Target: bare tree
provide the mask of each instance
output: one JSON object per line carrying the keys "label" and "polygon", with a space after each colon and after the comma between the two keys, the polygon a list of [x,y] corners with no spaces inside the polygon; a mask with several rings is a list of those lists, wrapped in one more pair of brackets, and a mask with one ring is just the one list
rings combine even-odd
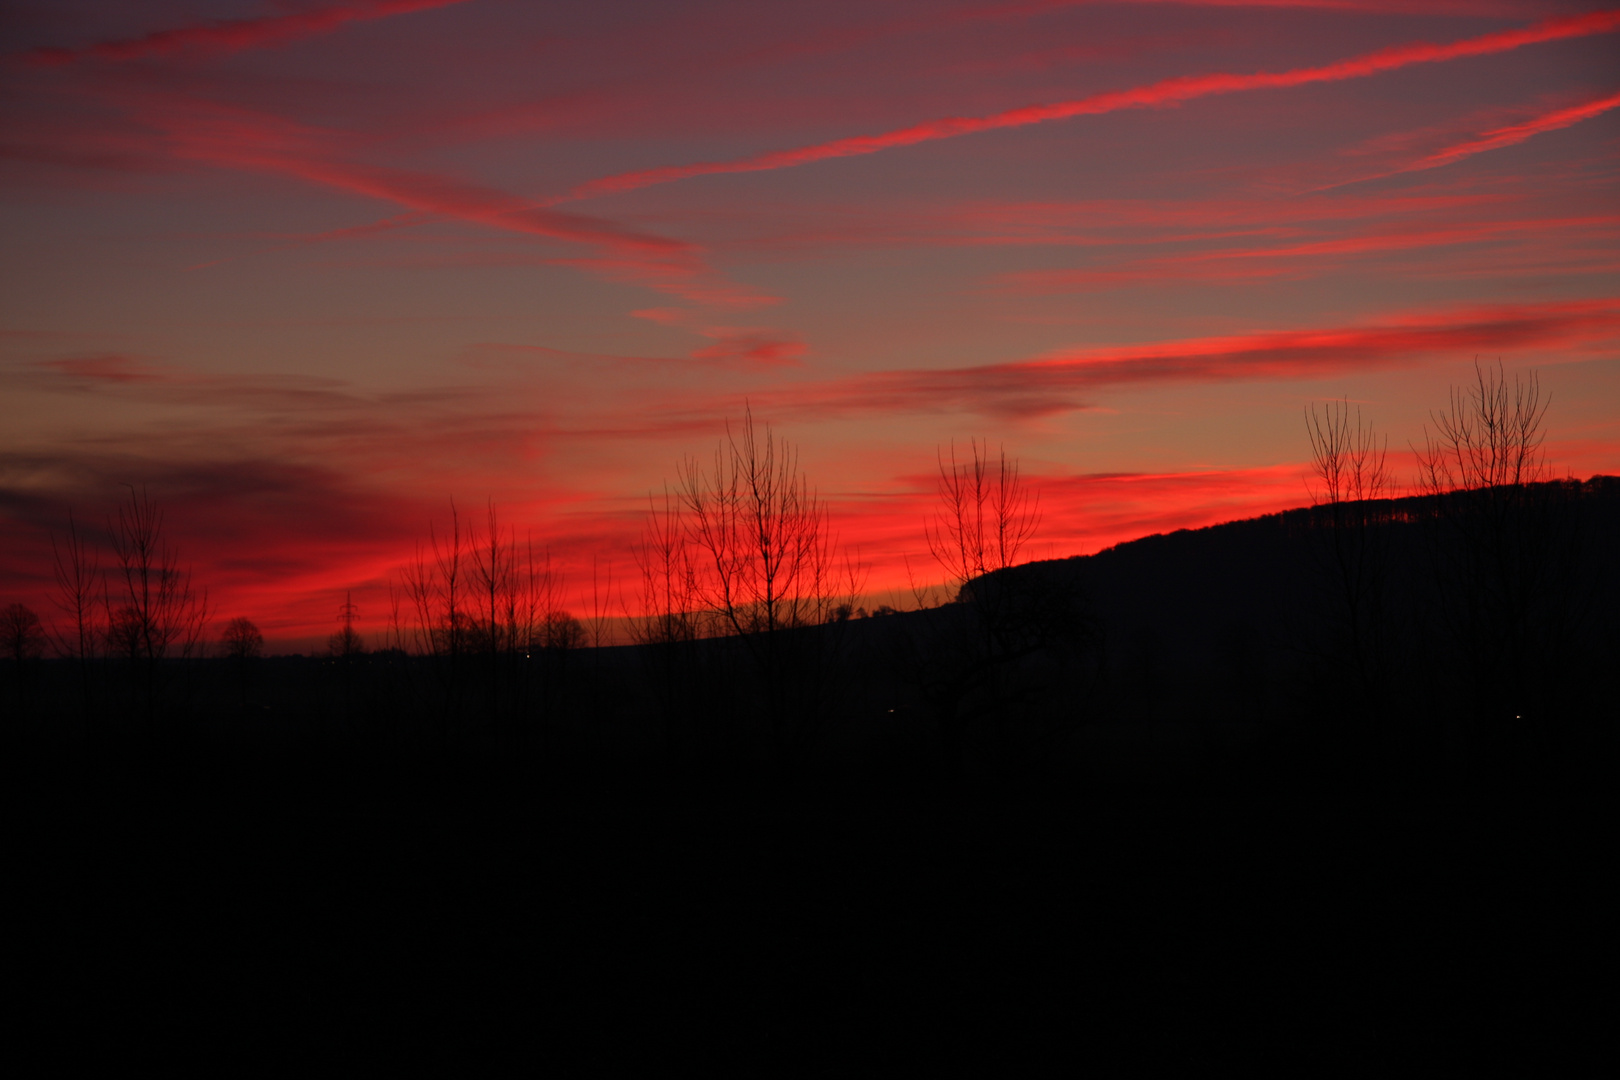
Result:
{"label": "bare tree", "polygon": [[452,667],[465,648],[468,628],[466,571],[468,539],[453,500],[451,506],[451,528],[448,536],[441,537],[436,524],[430,524],[428,547],[418,546],[414,559],[405,570],[404,591],[414,613],[414,622],[405,636],[416,652],[428,656],[449,658]]}
{"label": "bare tree", "polygon": [[993,459],[986,444],[974,439],[970,441],[971,461],[959,461],[953,440],[948,458],[938,454],[940,508],[925,527],[930,550],[959,590],[985,574],[1014,565],[1019,553],[1038,528],[1040,519],[1039,496],[1022,483],[1017,460],[1009,460],[1001,447]]}
{"label": "bare tree", "polygon": [[415,618],[410,628],[399,636],[414,647],[409,650],[428,658],[438,682],[439,698],[437,728],[440,741],[449,739],[459,705],[462,659],[468,631],[465,592],[466,539],[457,509],[452,500],[450,536],[441,538],[436,525],[430,524],[428,548],[417,547],[414,559],[405,570],[404,590]]}
{"label": "bare tree", "polygon": [[1425,430],[1425,448],[1419,452],[1419,487],[1429,494],[1503,488],[1512,489],[1547,479],[1549,470],[1543,447],[1545,436],[1542,426],[1551,399],[1542,399],[1537,375],[1533,370],[1523,377],[1516,374],[1510,389],[1499,361],[1494,371],[1475,362],[1475,384],[1467,389],[1452,387],[1448,408],[1431,414],[1436,431]]}
{"label": "bare tree", "polygon": [[222,651],[230,664],[238,684],[240,704],[245,710],[247,693],[252,668],[262,653],[264,638],[258,627],[247,618],[239,616],[230,620],[226,625],[221,638]]}
{"label": "bare tree", "polygon": [[257,658],[261,655],[264,643],[263,635],[255,624],[245,617],[237,617],[230,620],[226,625],[221,639],[222,649],[226,657],[234,661],[248,661]]}
{"label": "bare tree", "polygon": [[532,536],[526,539],[522,564],[519,571],[521,639],[535,682],[532,693],[539,716],[537,731],[542,750],[546,751],[554,745],[554,736],[559,734],[557,721],[565,714],[572,683],[572,653],[584,643],[584,628],[560,605],[566,584],[564,576],[554,565],[549,547],[537,550]]}
{"label": "bare tree", "polygon": [[1447,408],[1433,413],[1419,457],[1418,488],[1428,497],[1431,574],[1437,609],[1467,677],[1462,693],[1474,718],[1506,721],[1531,715],[1553,696],[1586,612],[1589,590],[1583,589],[1577,511],[1561,484],[1551,483],[1543,426],[1550,400],[1542,396],[1536,372],[1507,379],[1500,362],[1493,368],[1476,363],[1473,385],[1452,390]]}
{"label": "bare tree", "polygon": [[1003,777],[1016,759],[1031,760],[1066,731],[1074,712],[1072,705],[1043,718],[1034,702],[1089,643],[1092,630],[1069,566],[1014,567],[1040,523],[1039,495],[1023,481],[1018,462],[999,447],[993,456],[987,444],[973,438],[968,461],[959,458],[954,442],[947,453],[938,454],[938,508],[924,524],[930,553],[945,572],[957,603],[931,609],[924,605],[927,589],[912,586],[922,614],[920,639],[913,638],[906,662],[935,713],[948,769],[960,779],[969,745],[981,729],[990,736]]}
{"label": "bare tree", "polygon": [[494,502],[489,502],[483,535],[469,528],[467,540],[471,559],[471,583],[477,612],[470,619],[469,645],[484,658],[489,693],[487,717],[492,731],[514,745],[522,738],[521,719],[529,712],[534,682],[538,679],[542,737],[547,736],[548,720],[567,675],[566,653],[582,645],[585,632],[578,622],[559,606],[564,580],[554,567],[549,548],[538,549],[531,534],[520,546],[512,527],[502,525]]}
{"label": "bare tree", "polygon": [[[466,650],[469,625],[465,563],[471,537],[465,534],[453,500],[451,506],[452,518],[450,535],[442,544],[436,531],[430,527],[430,539],[435,574],[432,579],[438,607],[438,619],[427,622],[431,631],[436,631],[439,637],[438,652],[449,657],[453,674],[457,662]],[[452,686],[456,680],[452,674]]]}
{"label": "bare tree", "polygon": [[7,659],[19,664],[40,659],[47,641],[47,634],[41,621],[35,611],[20,603],[12,603],[0,612],[0,650]]}
{"label": "bare tree", "polygon": [[60,540],[52,533],[53,572],[56,586],[53,601],[65,620],[52,631],[57,652],[69,661],[74,681],[77,686],[83,723],[88,726],[92,721],[91,668],[98,650],[98,641],[105,637],[105,628],[97,608],[105,608],[105,585],[96,551],[82,536],[70,510],[66,537]]}
{"label": "bare tree", "polygon": [[555,609],[547,612],[543,622],[543,639],[546,648],[555,652],[565,653],[585,647],[589,641],[589,634],[584,624],[565,609]]}
{"label": "bare tree", "polygon": [[207,594],[193,591],[190,571],[181,567],[177,553],[163,534],[163,515],[145,491],[131,488],[129,504],[122,506],[110,528],[115,564],[115,585],[107,599],[109,634],[134,665],[142,686],[148,729],[155,730],[167,661],[197,656],[207,621]]}
{"label": "bare tree", "polygon": [[65,618],[65,625],[54,634],[59,654],[82,664],[93,660],[100,631],[97,609],[102,587],[99,559],[80,533],[70,511],[66,536],[61,542],[52,534],[53,569],[57,592],[52,599]]}
{"label": "bare tree", "polygon": [[1346,399],[1307,407],[1304,420],[1311,451],[1314,538],[1318,541],[1314,551],[1334,593],[1337,617],[1330,622],[1340,640],[1330,646],[1347,660],[1358,703],[1363,712],[1378,709],[1389,662],[1385,615],[1388,560],[1387,516],[1382,501],[1389,496],[1390,478],[1387,466],[1387,443]]}
{"label": "bare tree", "polygon": [[833,551],[834,540],[826,508],[799,469],[796,450],[766,425],[762,437],[748,411],[738,432],[727,426],[727,438],[718,446],[709,470],[690,457],[682,466],[680,491],[689,537],[705,561],[698,588],[707,608],[720,618],[729,632],[757,641],[780,630],[824,623],[836,604],[836,563]]}
{"label": "bare tree", "polygon": [[554,569],[549,550],[537,547],[531,535],[520,545],[512,527],[503,524],[494,502],[488,502],[484,531],[462,521],[452,501],[452,520],[447,536],[431,527],[429,543],[405,569],[402,588],[390,587],[390,640],[396,648],[428,658],[442,690],[441,735],[447,736],[458,715],[471,672],[481,672],[488,695],[481,710],[485,729],[492,737],[512,743],[524,737],[522,723],[531,710],[533,684],[539,682],[541,711],[549,712],[562,665],[556,661],[558,650],[578,646],[581,631],[556,618],[563,581]]}
{"label": "bare tree", "polygon": [[505,729],[515,725],[504,725],[503,706],[507,704],[507,685],[516,675],[516,650],[519,643],[520,602],[515,537],[510,527],[503,528],[493,499],[486,501],[486,526],[482,539],[469,527],[468,546],[472,557],[471,580],[477,610],[475,618],[470,618],[469,647],[479,655],[487,694],[485,720],[492,733],[511,734]]}
{"label": "bare tree", "polygon": [[637,644],[658,645],[694,640],[697,635],[698,594],[696,572],[678,497],[665,487],[661,504],[649,494],[649,507],[640,542],[632,550],[641,578],[640,613],[630,618],[631,633]]}
{"label": "bare tree", "polygon": [[[696,561],[692,577],[698,599],[716,621],[720,631],[739,638],[763,684],[766,713],[779,750],[800,750],[809,737],[831,667],[821,638],[794,632],[832,622],[835,612],[858,592],[859,569],[837,544],[826,507],[799,468],[797,451],[766,424],[761,432],[749,410],[736,430],[729,425],[708,469],[689,457],[681,468],[679,491],[686,536]],[[788,697],[790,684],[794,686],[792,709]]]}
{"label": "bare tree", "polygon": [[472,556],[473,582],[478,592],[479,649],[494,657],[510,651],[514,638],[519,590],[516,586],[515,543],[510,529],[502,529],[493,500],[487,503],[486,531],[481,541],[470,530],[469,545]]}
{"label": "bare tree", "polygon": [[1308,407],[1305,414],[1306,428],[1312,451],[1312,469],[1315,482],[1311,491],[1313,505],[1338,505],[1386,498],[1389,492],[1390,479],[1387,467],[1387,440],[1378,436],[1370,422],[1363,425],[1359,405],[1352,416],[1348,399]]}
{"label": "bare tree", "polygon": [[108,603],[104,627],[107,648],[109,652],[133,666],[141,659],[143,633],[139,613],[131,605],[122,605],[115,608]]}
{"label": "bare tree", "polygon": [[665,749],[673,750],[694,703],[696,683],[691,644],[698,637],[699,607],[695,565],[682,514],[681,500],[665,486],[660,500],[650,493],[640,541],[631,549],[640,577],[640,607],[633,614],[620,596],[632,640],[641,647],[639,654],[662,719]]}
{"label": "bare tree", "polygon": [[37,614],[23,603],[13,603],[0,610],[0,653],[9,664],[14,683],[18,716],[26,716],[29,710],[29,701],[34,673],[33,668],[42,655],[48,640],[47,633]]}
{"label": "bare tree", "polygon": [[591,606],[587,624],[589,645],[596,650],[613,643],[612,627],[609,621],[613,603],[613,595],[615,586],[613,565],[610,561],[604,569],[599,562],[597,556],[593,554],[592,573]]}

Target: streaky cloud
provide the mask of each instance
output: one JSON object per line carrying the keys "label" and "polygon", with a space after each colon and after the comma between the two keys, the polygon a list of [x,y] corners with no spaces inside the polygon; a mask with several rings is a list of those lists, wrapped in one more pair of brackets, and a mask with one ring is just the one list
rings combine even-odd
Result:
{"label": "streaky cloud", "polygon": [[1508,240],[1535,243],[1554,235],[1579,235],[1585,238],[1613,236],[1620,225],[1620,214],[1597,214],[1574,217],[1473,221],[1429,227],[1385,227],[1346,235],[1269,245],[1232,246],[1129,261],[1097,268],[1024,271],[1004,276],[1002,287],[1034,295],[1145,282],[1184,280],[1214,280],[1310,274],[1344,270],[1347,259]]}
{"label": "streaky cloud", "polygon": [[1539,134],[1565,128],[1620,106],[1620,91],[1605,97],[1545,114],[1528,121],[1487,132],[1475,139],[1440,150],[1406,167],[1380,175],[1392,175],[1441,167],[1480,153],[1521,143]]}
{"label": "streaky cloud", "polygon": [[319,185],[392,202],[415,214],[438,216],[537,238],[587,246],[599,253],[588,259],[555,259],[557,264],[582,266],[609,279],[629,281],[716,306],[752,306],[772,300],[720,279],[704,262],[699,248],[687,242],[625,228],[601,218],[555,210],[482,184],[427,172],[355,162],[331,151],[331,134],[261,113],[217,104],[153,98],[127,104],[143,123],[163,133],[168,151],[176,158],[239,169],[285,175]]}
{"label": "streaky cloud", "polygon": [[875,135],[851,137],[738,159],[631,171],[586,182],[558,201],[595,197],[706,175],[777,170],[834,158],[866,155],[889,149],[994,130],[1021,127],[1085,115],[1099,115],[1125,109],[1169,106],[1204,97],[1254,89],[1283,88],[1366,77],[1412,65],[1500,53],[1534,44],[1608,32],[1620,27],[1620,8],[1548,19],[1531,25],[1440,45],[1424,42],[1394,46],[1321,66],[1247,74],[1221,73],[1177,77],[1125,90],[1105,92],[1070,101],[1020,107],[981,117],[945,117]]}
{"label": "streaky cloud", "polygon": [[41,66],[61,66],[89,58],[110,61],[130,61],[185,53],[224,54],[277,45],[334,31],[348,24],[455,5],[468,0],[372,0],[368,2],[337,4],[306,11],[264,17],[221,20],[195,25],[156,31],[139,37],[102,42],[78,49],[40,48],[24,55],[27,62]]}
{"label": "streaky cloud", "polygon": [[755,395],[756,403],[803,415],[826,416],[870,411],[891,412],[967,411],[1014,420],[1031,420],[1087,407],[1083,395],[1112,387],[1164,383],[1315,378],[1342,372],[1410,365],[1438,356],[1577,346],[1609,340],[1620,334],[1620,298],[1607,298],[1525,305],[1501,305],[1393,318],[1383,324],[1221,336],[1124,347],[1059,351],[1023,361],[948,369],[913,369],[864,374],[820,384],[798,384],[767,396]]}

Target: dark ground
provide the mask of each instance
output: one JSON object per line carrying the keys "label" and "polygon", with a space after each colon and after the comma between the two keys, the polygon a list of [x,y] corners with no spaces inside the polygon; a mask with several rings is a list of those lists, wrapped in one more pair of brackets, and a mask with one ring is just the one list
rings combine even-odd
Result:
{"label": "dark ground", "polygon": [[376,765],[145,753],[101,760],[10,761],[9,967],[32,1023],[63,1025],[69,1037],[45,1046],[59,1062],[115,1044],[129,1060],[253,1061],[288,1053],[312,1038],[338,1037],[355,1062],[416,1048],[460,1060],[512,1043],[531,1061],[663,1059],[669,1065],[902,1067],[927,1055],[1104,1063],[1122,1073],[1252,1068],[1303,1073],[1466,1075],[1509,1060],[1554,1075],[1580,1075],[1583,1056],[1613,1048],[1611,787],[1588,756],[1504,746],[1453,768],[1438,783],[1429,771],[1324,764],[1311,747],[1212,762],[1172,780],[969,798],[915,791],[884,798],[651,790],[584,793],[520,770],[416,761]]}
{"label": "dark ground", "polygon": [[1103,1074],[1606,1075],[1615,1060],[1615,729],[1620,607],[1620,480],[1546,486],[1563,501],[1532,505],[1523,536],[1569,535],[1558,561],[1499,564],[1542,574],[1521,613],[1457,616],[1436,591],[1481,566],[1475,553],[1391,503],[1371,534],[1385,577],[1376,679],[1354,681],[1312,510],[1147,539],[1091,557],[1008,570],[967,603],[793,633],[795,716],[823,716],[808,757],[769,751],[762,693],[734,640],[541,656],[481,684],[474,661],[380,653],[351,661],[281,657],[244,670],[219,659],[163,668],[165,720],[141,719],[141,668],[106,660],[82,678],[62,660],[0,668],[5,969],[13,1003],[7,1061],[19,1073],[83,1071],[91,1061],[227,1072],[373,1067],[386,1059],[470,1074],[499,1052],[531,1069],[604,1070],[651,1059],[660,1071],[890,1071],[948,1065],[990,1073],[1090,1065]]}

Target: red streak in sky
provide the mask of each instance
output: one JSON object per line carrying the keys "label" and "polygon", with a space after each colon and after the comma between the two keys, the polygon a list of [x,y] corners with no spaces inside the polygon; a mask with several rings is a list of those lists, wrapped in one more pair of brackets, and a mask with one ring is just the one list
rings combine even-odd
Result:
{"label": "red streak in sky", "polygon": [[122,61],[169,55],[185,51],[224,54],[281,43],[333,31],[346,24],[454,5],[467,0],[376,0],[364,3],[340,5],[277,16],[219,21],[201,25],[157,31],[138,38],[98,43],[82,49],[42,48],[27,54],[31,64],[54,66],[72,63],[87,56],[105,60]]}
{"label": "red streak in sky", "polygon": [[1439,151],[1400,171],[1415,171],[1443,166],[1472,155],[1522,142],[1537,134],[1567,127],[1620,106],[1620,92],[1604,98],[1550,113],[1526,122],[1488,132],[1480,138]]}
{"label": "red streak in sky", "polygon": [[832,416],[859,411],[922,411],[956,408],[1012,420],[1033,419],[1087,407],[1075,395],[1107,387],[1197,381],[1317,378],[1350,370],[1361,371],[1412,363],[1426,357],[1572,345],[1610,340],[1620,331],[1620,298],[1602,298],[1544,304],[1504,305],[1398,319],[1389,324],[1201,338],[1148,345],[1056,352],[1024,361],[946,369],[891,370],[820,384],[801,384],[775,395],[754,395],[756,405],[786,413]]}
{"label": "red streak in sky", "polygon": [[1248,74],[1219,73],[1178,77],[1131,89],[1106,92],[1071,101],[1021,107],[982,117],[948,117],[876,135],[853,137],[741,159],[634,171],[590,181],[575,188],[566,198],[579,199],[637,189],[696,176],[782,169],[832,158],[865,155],[893,148],[992,130],[1019,127],[1084,115],[1097,115],[1125,109],[1173,105],[1203,97],[1253,89],[1288,87],[1364,77],[1412,65],[1499,53],[1532,44],[1608,32],[1620,26],[1620,8],[1577,16],[1552,18],[1527,27],[1493,33],[1444,45],[1420,42],[1396,46],[1322,66]]}
{"label": "red streak in sky", "polygon": [[[491,187],[446,176],[345,160],[333,153],[333,134],[251,111],[214,104],[154,97],[124,103],[145,123],[165,134],[169,151],[179,158],[247,170],[278,173],[321,185],[392,202],[416,213],[455,219],[513,233],[593,247],[599,253],[593,258],[552,261],[586,267],[606,277],[638,281],[671,294],[719,306],[746,307],[772,302],[755,291],[721,280],[703,261],[701,249],[687,242],[624,228],[603,219],[550,209]],[[378,224],[385,228],[402,222],[395,220]]]}
{"label": "red streak in sky", "polygon": [[1308,273],[1308,266],[1293,260],[1334,260],[1321,265],[1324,270],[1342,270],[1347,258],[1516,239],[1542,240],[1551,235],[1575,233],[1585,240],[1614,236],[1620,216],[1610,214],[1575,217],[1471,222],[1439,228],[1388,228],[1375,232],[1273,246],[1236,247],[1130,261],[1092,269],[1027,271],[1008,275],[1002,280],[1013,290],[1033,294],[1144,281]]}

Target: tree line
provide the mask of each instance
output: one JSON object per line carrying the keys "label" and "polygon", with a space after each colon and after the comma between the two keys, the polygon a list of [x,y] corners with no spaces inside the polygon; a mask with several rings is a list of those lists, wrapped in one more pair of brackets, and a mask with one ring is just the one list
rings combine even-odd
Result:
{"label": "tree line", "polygon": [[[867,577],[787,439],[746,411],[706,458],[687,457],[649,502],[628,585],[594,562],[587,611],[574,615],[548,548],[503,520],[492,502],[475,521],[452,503],[448,527],[434,526],[390,587],[386,626],[368,649],[347,596],[324,655],[298,662],[265,658],[263,633],[243,615],[212,629],[210,603],[165,532],[162,510],[144,489],[131,488],[98,542],[72,517],[52,542],[55,616],[47,620],[18,602],[4,609],[0,637],[13,687],[6,702],[18,717],[75,716],[80,738],[110,729],[153,736],[222,711],[258,727],[310,723],[353,736],[501,749],[656,748],[740,765],[805,761],[847,736],[848,719],[922,729],[947,773],[989,760],[1005,771],[1055,753],[1072,735],[1080,705],[1121,695],[1127,645],[1096,602],[1100,584],[1078,560],[1021,561],[1041,522],[1039,494],[1004,450],[975,439],[937,454],[937,506],[919,528],[945,590],[914,581],[909,611],[860,607]],[[1312,508],[1287,519],[1311,568],[1310,597],[1293,605],[1303,629],[1292,636],[1334,712],[1389,718],[1411,704],[1410,658],[1420,652],[1459,676],[1444,683],[1468,715],[1523,719],[1549,703],[1590,613],[1588,536],[1544,452],[1546,401],[1535,378],[1476,364],[1475,379],[1430,416],[1411,494],[1397,498],[1385,439],[1345,400],[1306,409]],[[41,660],[58,657],[57,675],[41,681]],[[614,623],[626,627],[630,644],[614,649]],[[42,707],[42,683],[51,682],[54,706]],[[297,682],[319,688],[301,697],[287,688]]]}

